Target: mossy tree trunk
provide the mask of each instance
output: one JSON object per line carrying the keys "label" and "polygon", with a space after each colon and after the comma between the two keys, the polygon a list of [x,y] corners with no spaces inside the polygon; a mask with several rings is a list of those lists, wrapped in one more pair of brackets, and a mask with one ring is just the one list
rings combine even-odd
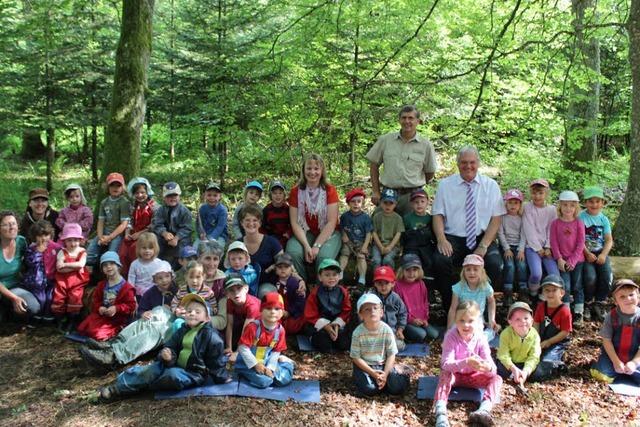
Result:
{"label": "mossy tree trunk", "polygon": [[632,85],[630,143],[630,170],[626,195],[613,231],[616,254],[628,256],[640,256],[640,117],[640,0],[632,0],[627,27],[629,38],[629,59],[631,67]]}

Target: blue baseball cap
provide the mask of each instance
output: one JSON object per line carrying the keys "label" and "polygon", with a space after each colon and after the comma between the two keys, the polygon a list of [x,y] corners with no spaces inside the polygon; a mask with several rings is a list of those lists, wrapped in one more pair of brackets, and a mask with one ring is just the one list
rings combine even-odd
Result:
{"label": "blue baseball cap", "polygon": [[255,188],[261,191],[262,193],[264,190],[262,184],[258,181],[254,180],[252,181],[251,181],[245,185],[245,190],[251,188]]}
{"label": "blue baseball cap", "polygon": [[278,180],[275,180],[271,182],[269,187],[269,191],[272,191],[276,188],[280,188],[285,191],[286,191],[286,187],[282,181]]}
{"label": "blue baseball cap", "polygon": [[193,246],[189,245],[185,245],[187,246],[183,246],[180,250],[180,257],[182,258],[197,257],[197,252],[196,250]]}
{"label": "blue baseball cap", "polygon": [[382,193],[381,196],[380,200],[383,201],[388,201],[397,202],[398,198],[397,193],[394,189],[389,188],[385,188]]}
{"label": "blue baseball cap", "polygon": [[113,251],[106,251],[100,258],[100,265],[101,265],[106,262],[113,262],[119,266],[120,268],[122,265],[120,259],[117,253]]}

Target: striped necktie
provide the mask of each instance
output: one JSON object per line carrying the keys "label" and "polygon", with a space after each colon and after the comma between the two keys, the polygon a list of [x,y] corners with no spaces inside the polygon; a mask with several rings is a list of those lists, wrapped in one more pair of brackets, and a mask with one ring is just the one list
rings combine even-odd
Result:
{"label": "striped necktie", "polygon": [[467,189],[466,195],[465,206],[465,221],[466,241],[466,245],[468,249],[473,250],[476,245],[476,209],[474,195],[474,189],[472,183],[464,181]]}

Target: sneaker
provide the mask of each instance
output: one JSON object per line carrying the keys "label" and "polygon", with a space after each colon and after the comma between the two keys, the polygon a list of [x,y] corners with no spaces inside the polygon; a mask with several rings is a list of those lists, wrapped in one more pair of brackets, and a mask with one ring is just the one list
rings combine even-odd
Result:
{"label": "sneaker", "polygon": [[575,313],[573,316],[572,324],[574,328],[579,329],[583,327],[584,323],[584,321],[583,314],[579,313]]}
{"label": "sneaker", "polygon": [[109,341],[98,341],[91,338],[88,338],[85,343],[86,346],[91,349],[98,350],[109,350],[111,349],[111,345]]}
{"label": "sneaker", "polygon": [[490,412],[482,409],[478,409],[478,410],[471,412],[469,416],[469,423],[476,423],[483,426],[493,426],[493,421]]}
{"label": "sneaker", "polygon": [[605,302],[597,301],[592,306],[592,319],[597,322],[603,322],[604,320],[605,315],[607,311],[606,310]]}
{"label": "sneaker", "polygon": [[90,365],[95,368],[102,370],[111,368],[116,362],[114,353],[109,350],[96,350],[85,347],[87,346],[82,346],[79,348],[79,352],[82,358]]}

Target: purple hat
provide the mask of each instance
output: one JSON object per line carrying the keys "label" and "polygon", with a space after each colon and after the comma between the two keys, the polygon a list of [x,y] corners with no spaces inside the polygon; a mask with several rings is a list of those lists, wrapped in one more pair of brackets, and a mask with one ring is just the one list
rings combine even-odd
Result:
{"label": "purple hat", "polygon": [[59,238],[62,241],[72,238],[80,239],[84,239],[82,232],[81,226],[76,223],[65,223],[62,233]]}

